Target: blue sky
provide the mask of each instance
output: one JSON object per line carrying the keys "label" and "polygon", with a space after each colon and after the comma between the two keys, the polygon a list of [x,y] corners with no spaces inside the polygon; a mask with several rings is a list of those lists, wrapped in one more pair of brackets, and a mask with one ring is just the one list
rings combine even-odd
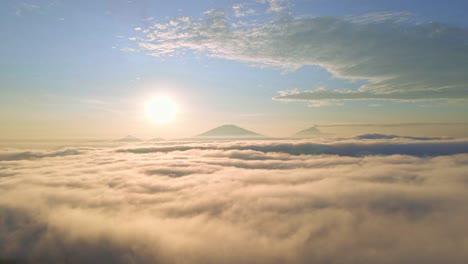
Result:
{"label": "blue sky", "polygon": [[[467,114],[468,80],[464,73],[468,71],[468,21],[463,11],[468,9],[467,1],[288,1],[284,0],[240,1],[6,1],[0,4],[0,27],[3,37],[0,46],[0,120],[4,129],[0,133],[1,138],[26,137],[112,137],[128,134],[141,136],[186,137],[223,123],[235,123],[272,136],[285,136],[314,124],[353,123],[465,122]],[[181,108],[174,122],[162,126],[145,121],[142,111],[145,100],[155,94],[170,95]]]}

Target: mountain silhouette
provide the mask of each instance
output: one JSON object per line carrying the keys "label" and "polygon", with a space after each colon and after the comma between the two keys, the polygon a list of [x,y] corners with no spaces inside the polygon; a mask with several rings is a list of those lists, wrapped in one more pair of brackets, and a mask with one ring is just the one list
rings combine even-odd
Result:
{"label": "mountain silhouette", "polygon": [[298,132],[293,135],[293,137],[302,138],[311,138],[321,136],[324,134],[315,126],[313,126],[311,127],[306,129]]}
{"label": "mountain silhouette", "polygon": [[264,136],[259,134],[237,126],[235,125],[229,124],[227,125],[223,125],[212,129],[196,136],[198,138],[252,138],[263,138]]}
{"label": "mountain silhouette", "polygon": [[122,142],[141,142],[142,140],[133,136],[129,135],[128,135],[125,137],[117,140],[115,141]]}

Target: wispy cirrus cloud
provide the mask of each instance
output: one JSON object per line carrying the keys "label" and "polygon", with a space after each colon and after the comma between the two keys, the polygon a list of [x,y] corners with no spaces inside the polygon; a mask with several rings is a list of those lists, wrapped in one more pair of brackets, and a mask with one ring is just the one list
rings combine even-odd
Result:
{"label": "wispy cirrus cloud", "polygon": [[457,91],[445,90],[438,90],[428,91],[424,90],[416,91],[402,91],[386,93],[375,93],[374,91],[364,90],[330,90],[321,88],[315,90],[303,91],[297,90],[281,91],[279,96],[273,99],[280,100],[302,100],[306,101],[337,100],[420,100],[449,99],[456,99],[458,97],[464,97],[468,96],[468,92],[464,90]]}
{"label": "wispy cirrus cloud", "polygon": [[239,3],[232,6],[232,8],[234,12],[234,16],[238,18],[239,18],[255,14],[256,12],[254,9],[247,6],[246,5],[246,4]]}
{"label": "wispy cirrus cloud", "polygon": [[269,7],[267,10],[267,12],[271,12],[276,13],[282,12],[288,9],[289,1],[290,0],[257,0],[258,2],[263,4],[267,4]]}
{"label": "wispy cirrus cloud", "polygon": [[317,101],[344,100],[421,100],[468,98],[468,78],[466,74],[468,67],[468,30],[438,23],[417,20],[407,13],[377,13],[360,16],[346,17],[300,17],[286,16],[266,22],[254,22],[247,20],[243,27],[237,27],[224,12],[211,10],[201,19],[175,18],[166,23],[158,23],[146,29],[147,33],[139,43],[139,47],[148,54],[156,57],[181,54],[188,50],[202,53],[212,57],[241,61],[254,66],[275,67],[289,71],[312,65],[319,66],[325,69],[335,77],[353,80],[364,80],[368,81],[357,90],[331,89],[284,91],[276,100],[303,100],[318,105]]}
{"label": "wispy cirrus cloud", "polygon": [[15,6],[15,15],[19,17],[22,17],[25,13],[29,12],[33,12],[39,10],[40,8],[41,7],[33,3],[23,2],[22,2]]}

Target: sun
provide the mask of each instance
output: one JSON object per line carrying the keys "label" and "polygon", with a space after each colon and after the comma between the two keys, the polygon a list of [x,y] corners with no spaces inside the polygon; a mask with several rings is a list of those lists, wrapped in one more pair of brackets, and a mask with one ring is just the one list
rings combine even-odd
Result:
{"label": "sun", "polygon": [[171,98],[167,96],[155,96],[145,103],[145,114],[147,118],[151,121],[155,123],[162,124],[170,122],[174,119],[177,112],[177,106],[175,102]]}

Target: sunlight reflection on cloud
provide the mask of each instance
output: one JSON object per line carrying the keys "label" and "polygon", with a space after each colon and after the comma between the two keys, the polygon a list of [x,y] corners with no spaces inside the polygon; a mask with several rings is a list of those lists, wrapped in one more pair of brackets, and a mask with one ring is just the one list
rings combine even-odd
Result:
{"label": "sunlight reflection on cloud", "polygon": [[[248,142],[167,142],[144,147],[146,151],[138,152],[143,146],[119,148],[90,148],[75,155],[50,155],[46,152],[36,159],[5,159],[0,162],[0,242],[0,259],[18,259],[36,262],[185,263],[462,263],[468,259],[466,222],[468,194],[468,153],[448,153],[444,156],[405,155],[404,151],[395,155],[321,155],[305,151],[304,144],[318,144],[307,141],[252,141]],[[467,144],[462,141],[401,139],[397,143],[400,147],[407,144],[424,151],[428,148],[440,148],[440,144],[450,142]],[[338,146],[344,143],[362,147],[369,144],[355,138],[320,144]],[[390,139],[371,141],[381,147],[397,144]]]}

